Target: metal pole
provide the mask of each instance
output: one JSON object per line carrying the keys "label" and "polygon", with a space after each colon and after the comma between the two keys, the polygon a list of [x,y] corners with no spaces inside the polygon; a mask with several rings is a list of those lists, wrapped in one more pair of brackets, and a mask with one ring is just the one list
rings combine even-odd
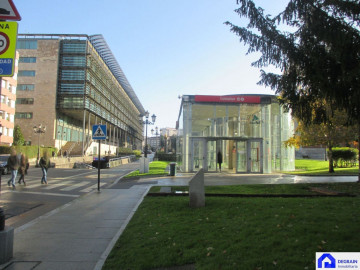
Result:
{"label": "metal pole", "polygon": [[84,110],[83,123],[82,139],[82,152],[81,156],[83,157],[84,155],[85,141],[85,137],[86,121],[86,110]]}
{"label": "metal pole", "polygon": [[146,133],[145,148],[145,158],[147,158],[147,129],[148,121],[147,118],[145,122],[146,128]]}
{"label": "metal pole", "polygon": [[100,144],[101,140],[99,140],[99,146],[98,161],[98,191],[100,191],[100,156],[101,150],[100,152],[101,142]]}
{"label": "metal pole", "polygon": [[38,130],[38,150],[37,161],[37,165],[39,163],[40,155],[40,130]]}

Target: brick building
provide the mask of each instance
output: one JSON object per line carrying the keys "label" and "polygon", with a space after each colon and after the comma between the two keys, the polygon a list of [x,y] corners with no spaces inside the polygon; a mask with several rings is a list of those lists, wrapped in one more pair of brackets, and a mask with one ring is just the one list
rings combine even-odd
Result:
{"label": "brick building", "polygon": [[12,145],[13,142],[14,124],[15,106],[16,98],[17,76],[18,70],[18,53],[16,53],[14,71],[14,77],[1,77],[0,92],[1,97],[0,110],[0,145]]}

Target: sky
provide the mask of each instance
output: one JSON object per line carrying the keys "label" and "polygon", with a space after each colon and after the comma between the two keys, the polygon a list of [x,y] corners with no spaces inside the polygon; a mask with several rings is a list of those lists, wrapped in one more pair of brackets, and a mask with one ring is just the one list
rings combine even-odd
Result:
{"label": "sky", "polygon": [[[224,22],[229,21],[238,26],[246,26],[247,20],[239,17],[234,11],[238,6],[235,0],[184,0],[180,1],[166,0],[59,0],[12,0],[21,16],[18,33],[25,34],[102,34],[144,108],[157,116],[155,126],[161,128],[170,127],[174,128],[179,113],[181,100],[177,97],[184,95],[219,95],[242,94],[275,94],[271,89],[258,85],[260,70],[251,66],[251,62],[255,61],[259,55],[252,54],[246,55],[247,49]],[[284,9],[289,0],[255,0],[255,3],[265,9],[266,14],[276,14]]]}

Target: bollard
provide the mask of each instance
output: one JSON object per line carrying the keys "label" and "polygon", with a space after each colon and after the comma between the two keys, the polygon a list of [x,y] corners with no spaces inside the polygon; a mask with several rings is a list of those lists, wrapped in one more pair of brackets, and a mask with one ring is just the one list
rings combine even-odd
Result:
{"label": "bollard", "polygon": [[0,231],[3,231],[5,227],[5,214],[2,208],[0,208]]}
{"label": "bollard", "polygon": [[13,248],[14,232],[14,228],[10,227],[9,226],[5,228],[5,215],[4,211],[1,207],[0,210],[0,265],[1,265],[10,261],[13,256]]}

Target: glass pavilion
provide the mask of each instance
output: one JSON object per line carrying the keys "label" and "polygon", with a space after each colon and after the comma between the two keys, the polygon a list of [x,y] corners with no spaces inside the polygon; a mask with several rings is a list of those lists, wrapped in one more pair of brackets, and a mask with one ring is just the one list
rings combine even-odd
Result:
{"label": "glass pavilion", "polygon": [[289,112],[285,111],[274,95],[242,95],[220,96],[184,95],[182,101],[177,126],[178,131],[177,146],[177,161],[182,172],[195,172],[202,168],[207,172],[216,172],[220,170],[217,161],[217,154],[221,152],[223,161],[221,170],[231,173],[271,173],[277,171],[290,171],[295,169],[295,151],[293,147],[285,147],[284,142],[294,134],[294,123]]}

